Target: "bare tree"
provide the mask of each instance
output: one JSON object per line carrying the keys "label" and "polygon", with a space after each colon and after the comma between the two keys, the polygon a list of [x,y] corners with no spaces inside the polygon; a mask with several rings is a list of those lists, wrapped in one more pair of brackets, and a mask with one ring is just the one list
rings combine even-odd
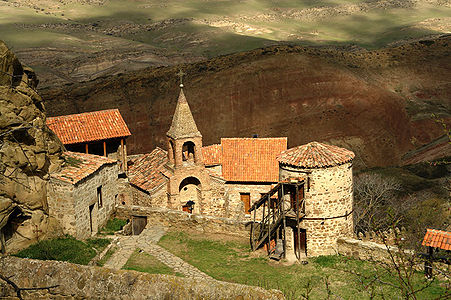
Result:
{"label": "bare tree", "polygon": [[386,205],[397,195],[395,194],[401,190],[401,184],[394,179],[384,179],[381,175],[364,173],[355,177],[354,188],[354,213],[355,233],[363,233],[379,229],[380,226],[388,225],[382,220],[387,220],[387,216],[391,217],[390,223],[393,223],[393,218],[396,218],[399,214],[398,212],[386,210],[390,207]]}
{"label": "bare tree", "polygon": [[[444,292],[432,299],[449,299],[451,292],[449,269],[438,264],[431,265],[433,275],[429,277],[424,276],[419,272],[423,269],[425,258],[420,255],[420,246],[419,242],[416,250],[407,249],[405,240],[400,232],[393,230],[396,238],[390,239],[390,243],[395,245],[390,245],[385,231],[376,231],[376,233],[385,246],[386,251],[386,255],[385,259],[372,259],[373,267],[373,272],[364,274],[353,270],[344,270],[356,276],[360,285],[360,289],[367,294],[370,299],[380,298],[385,299],[392,299],[396,296],[384,289],[384,287],[389,287],[400,293],[398,298],[407,299],[423,299],[421,293],[430,288],[441,278],[441,283],[445,285]],[[397,224],[391,224],[394,230]]]}

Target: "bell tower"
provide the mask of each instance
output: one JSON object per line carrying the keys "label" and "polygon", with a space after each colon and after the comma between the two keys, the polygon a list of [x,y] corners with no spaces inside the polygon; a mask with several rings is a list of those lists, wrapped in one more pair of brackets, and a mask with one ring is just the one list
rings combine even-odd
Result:
{"label": "bell tower", "polygon": [[168,149],[168,167],[172,174],[169,179],[168,188],[168,206],[173,209],[181,210],[188,204],[194,202],[194,212],[198,213],[202,213],[202,207],[204,203],[204,199],[208,199],[210,192],[210,177],[204,166],[202,155],[202,135],[198,130],[183,90],[182,76],[185,75],[180,70],[179,75],[181,78],[180,91],[175,111],[173,117],[172,123],[167,133]]}

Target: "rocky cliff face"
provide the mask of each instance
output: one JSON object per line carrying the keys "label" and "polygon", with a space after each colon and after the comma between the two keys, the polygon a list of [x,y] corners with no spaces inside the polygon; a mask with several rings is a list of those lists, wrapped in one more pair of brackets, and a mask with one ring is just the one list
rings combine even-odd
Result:
{"label": "rocky cliff face", "polygon": [[60,232],[56,220],[48,216],[47,195],[49,172],[58,169],[62,163],[61,157],[63,146],[56,136],[45,125],[46,118],[42,99],[36,91],[37,81],[35,73],[30,69],[23,67],[15,56],[1,40],[0,43],[0,220],[1,238],[5,241],[8,253],[21,248],[39,239],[56,235]]}
{"label": "rocky cliff face", "polygon": [[[403,155],[418,146],[427,143],[443,134],[442,126],[431,118],[431,112],[449,121],[451,89],[449,85],[450,71],[448,66],[450,36],[435,40],[423,41],[375,51],[324,49],[304,47],[277,46],[220,57],[204,62],[182,65],[187,75],[184,81],[186,95],[198,127],[202,134],[204,145],[218,143],[221,137],[250,137],[254,134],[264,137],[288,136],[289,148],[315,140],[328,142],[351,149],[357,153],[356,164],[362,167],[391,165],[401,163]],[[41,91],[49,107],[49,115],[59,115],[112,108],[119,108],[132,133],[127,142],[131,153],[149,152],[156,146],[166,148],[165,134],[169,128],[176,103],[178,91],[177,67],[161,67],[57,87],[47,88]]]}

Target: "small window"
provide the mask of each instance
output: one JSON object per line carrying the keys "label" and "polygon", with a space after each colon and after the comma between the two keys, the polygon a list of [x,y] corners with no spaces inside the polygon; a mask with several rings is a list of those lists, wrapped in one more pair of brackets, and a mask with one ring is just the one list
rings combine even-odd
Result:
{"label": "small window", "polygon": [[102,191],[102,186],[101,186],[97,188],[97,196],[98,208],[101,208],[103,206]]}

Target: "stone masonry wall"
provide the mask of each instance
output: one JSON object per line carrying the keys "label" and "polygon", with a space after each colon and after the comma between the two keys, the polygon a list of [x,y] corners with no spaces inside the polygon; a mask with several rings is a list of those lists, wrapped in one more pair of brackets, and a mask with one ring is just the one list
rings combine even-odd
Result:
{"label": "stone masonry wall", "polygon": [[211,177],[211,184],[210,199],[203,199],[201,214],[219,217],[227,217],[226,200],[224,196],[226,192],[226,187],[223,180],[221,180]]}
{"label": "stone masonry wall", "polygon": [[[208,193],[202,193],[202,202],[196,201],[194,212],[204,215],[242,220],[251,220],[252,216],[244,212],[244,205],[240,197],[240,193],[250,193],[250,199],[251,205],[260,199],[262,193],[268,192],[271,188],[271,183],[253,184],[239,183],[227,184],[222,180],[211,177],[210,185],[211,189]],[[167,188],[163,185],[162,187],[150,195],[130,185],[124,193],[130,195],[122,198],[132,198],[131,204],[126,202],[125,206],[130,205],[142,206],[156,208],[168,208]],[[261,209],[258,210],[256,220],[261,220]],[[182,210],[181,204],[176,210]],[[121,202],[116,205],[123,205]]]}
{"label": "stone masonry wall", "polygon": [[48,192],[47,198],[49,210],[49,215],[57,219],[61,225],[64,233],[74,236],[76,235],[75,224],[75,210],[73,196],[74,198],[74,185],[55,179],[51,177]]}
{"label": "stone masonry wall", "polygon": [[[167,187],[165,184],[155,191],[151,195],[133,186],[129,185],[128,189],[128,193],[131,195],[132,201],[126,203],[126,205],[146,206],[151,207],[168,207]],[[118,205],[122,205],[122,203],[118,203]]]}
{"label": "stone masonry wall", "polygon": [[[98,229],[105,224],[113,212],[115,205],[115,198],[118,192],[117,189],[117,178],[119,170],[118,164],[113,164],[111,165],[105,165],[86,179],[76,185],[74,192],[74,197],[76,237],[79,238],[88,238],[93,234],[97,233]],[[102,194],[102,200],[103,204],[100,208],[97,199],[97,188],[101,186]],[[89,206],[94,204],[94,208],[92,214],[92,233],[90,226],[90,215]]]}
{"label": "stone masonry wall", "polygon": [[[310,189],[305,188],[305,207],[306,217],[301,223],[301,228],[306,229],[307,239],[307,255],[312,256],[336,254],[337,250],[337,238],[342,237],[349,237],[353,235],[353,223],[352,214],[347,217],[329,219],[309,220],[309,218],[328,218],[346,215],[352,211],[353,195],[352,166],[350,163],[328,168],[312,169],[302,169],[302,171],[310,171]],[[291,176],[300,176],[296,169],[291,169],[284,166],[280,171],[280,179],[283,180]]]}
{"label": "stone masonry wall", "polygon": [[130,218],[130,216],[147,216],[147,220],[148,224],[161,225],[169,229],[182,231],[191,230],[195,230],[200,232],[226,234],[249,238],[250,223],[248,222],[231,219],[196,214],[192,214],[182,211],[172,210],[165,208],[156,208],[133,206],[129,207],[125,206],[116,206],[116,217],[123,218]]}
{"label": "stone masonry wall", "polygon": [[[244,204],[241,199],[240,193],[250,193],[250,207],[257,201],[261,198],[261,194],[269,192],[271,188],[271,183],[252,184],[238,183],[232,184],[226,184],[226,201],[227,217],[235,219],[243,220],[247,220],[249,221],[253,220],[253,214],[245,214]],[[261,220],[262,208],[257,209],[256,220]]]}
{"label": "stone masonry wall", "polygon": [[[48,199],[49,207],[49,214],[59,220],[63,227],[63,232],[81,239],[88,238],[97,232],[99,228],[105,224],[113,212],[115,205],[115,200],[117,193],[117,179],[119,168],[118,164],[103,165],[101,168],[82,181],[74,185],[52,178],[50,186],[50,191]],[[102,186],[102,199],[103,205],[99,209],[97,198],[97,188]],[[90,213],[89,205],[94,205],[92,213],[92,232],[91,234]]]}
{"label": "stone masonry wall", "polygon": [[[363,260],[370,260],[386,262],[390,262],[390,257],[387,251],[387,247],[383,244],[379,244],[374,242],[366,241],[350,238],[343,237],[337,239],[337,250],[338,254]],[[398,251],[396,247],[388,246],[394,251]]]}
{"label": "stone masonry wall", "polygon": [[[29,287],[58,286],[48,291],[44,290],[23,292],[24,299],[176,299],[285,299],[281,291],[273,290],[268,291],[262,288],[210,280],[184,278],[175,276],[156,274],[150,274],[126,270],[112,270],[104,268],[78,265],[65,262],[24,259],[13,257],[2,257],[0,261],[0,269],[2,274],[9,277],[20,287]],[[14,299],[15,294],[11,287],[0,281],[0,298]]]}

